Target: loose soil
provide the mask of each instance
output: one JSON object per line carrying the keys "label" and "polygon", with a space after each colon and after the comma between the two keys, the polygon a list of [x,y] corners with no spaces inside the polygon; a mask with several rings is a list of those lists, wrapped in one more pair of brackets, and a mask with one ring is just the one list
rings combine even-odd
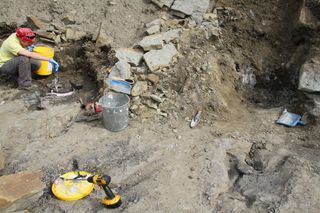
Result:
{"label": "loose soil", "polygon": [[[0,118],[0,142],[6,154],[6,166],[0,174],[4,175],[26,170],[42,170],[48,188],[37,204],[30,208],[29,212],[110,212],[100,204],[100,199],[104,196],[102,190],[96,189],[87,198],[74,202],[63,202],[56,199],[50,191],[51,182],[60,175],[72,169],[72,160],[77,159],[81,169],[94,173],[109,174],[112,178],[111,188],[121,195],[124,204],[113,212],[307,212],[318,212],[320,205],[319,198],[320,169],[319,162],[319,126],[315,118],[306,126],[290,128],[274,124],[284,108],[297,113],[306,113],[305,96],[297,91],[297,71],[303,62],[288,69],[287,65],[297,47],[308,44],[308,37],[294,26],[303,1],[283,1],[222,0],[211,4],[211,10],[218,7],[221,37],[207,39],[202,29],[193,29],[184,33],[179,44],[180,56],[177,63],[164,72],[160,71],[161,84],[152,89],[165,91],[166,101],[159,106],[169,114],[167,118],[147,111],[131,115],[128,128],[118,133],[106,131],[101,120],[84,123],[74,122],[74,118],[82,111],[77,101],[80,95],[95,101],[101,93],[101,82],[96,80],[93,67],[106,66],[113,62],[108,61],[109,49],[89,54],[92,49],[90,41],[84,39],[78,43],[68,43],[64,50],[56,55],[63,65],[60,77],[66,91],[70,89],[69,80],[85,86],[74,97],[60,100],[42,100],[45,110],[37,110],[37,94],[16,90],[12,84],[2,80],[0,86]],[[60,19],[61,15],[73,9],[78,11],[77,23],[90,31],[95,30],[102,19],[105,31],[114,38],[114,47],[130,47],[142,38],[147,23],[167,13],[146,1],[116,1],[115,6],[98,1],[44,1],[40,4],[30,0],[22,10],[10,0],[2,0],[2,5],[11,5],[8,10],[0,8],[0,19],[9,22],[24,22],[24,17],[34,10],[36,15],[48,21]],[[199,108],[203,111],[201,123],[194,129],[189,128],[190,119]],[[41,96],[50,90],[47,85],[51,83],[52,77],[35,81],[41,88]],[[241,81],[250,71],[256,75],[256,84],[244,85]],[[0,33],[2,40],[10,28],[7,24]]]}

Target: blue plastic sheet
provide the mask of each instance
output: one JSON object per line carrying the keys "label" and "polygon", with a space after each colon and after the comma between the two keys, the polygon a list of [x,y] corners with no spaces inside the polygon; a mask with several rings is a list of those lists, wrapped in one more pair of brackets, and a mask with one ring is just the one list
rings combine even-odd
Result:
{"label": "blue plastic sheet", "polygon": [[304,125],[306,124],[302,121],[301,120],[302,116],[297,114],[291,113],[286,110],[284,110],[282,114],[276,122],[277,124],[281,124],[290,127],[298,126],[300,125]]}
{"label": "blue plastic sheet", "polygon": [[117,92],[119,92],[123,93],[128,94],[130,95],[131,93],[132,87],[131,83],[127,82],[123,80],[111,79],[106,79],[106,82],[109,88]]}

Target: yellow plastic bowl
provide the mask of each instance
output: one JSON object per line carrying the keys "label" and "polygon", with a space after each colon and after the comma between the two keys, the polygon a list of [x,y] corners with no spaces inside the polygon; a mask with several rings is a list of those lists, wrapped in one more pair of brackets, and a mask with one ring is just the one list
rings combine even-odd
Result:
{"label": "yellow plastic bowl", "polygon": [[[90,194],[94,187],[94,184],[89,182],[85,180],[69,180],[67,179],[72,179],[76,177],[78,173],[74,171],[67,173],[61,176],[65,179],[60,178],[56,179],[52,185],[52,191],[55,196],[59,199],[65,201],[72,201],[81,199],[85,197]],[[80,175],[90,175],[92,174],[82,171],[80,171]]]}
{"label": "yellow plastic bowl", "polygon": [[[52,64],[47,61],[40,60],[40,63],[41,65],[39,69],[34,72],[38,75],[44,76],[47,76],[52,74]],[[34,48],[33,51],[41,55],[49,58],[53,58],[54,56],[54,49],[50,47],[42,46],[38,46]]]}

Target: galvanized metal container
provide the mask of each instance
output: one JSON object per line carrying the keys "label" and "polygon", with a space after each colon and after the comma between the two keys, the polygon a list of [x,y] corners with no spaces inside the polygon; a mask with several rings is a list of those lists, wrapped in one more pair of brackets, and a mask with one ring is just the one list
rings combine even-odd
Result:
{"label": "galvanized metal container", "polygon": [[103,119],[103,121],[105,128],[111,131],[115,132],[120,131],[124,129],[128,126],[128,115],[130,98],[125,94],[119,93],[107,93],[102,97],[101,97],[99,101],[102,107]]}

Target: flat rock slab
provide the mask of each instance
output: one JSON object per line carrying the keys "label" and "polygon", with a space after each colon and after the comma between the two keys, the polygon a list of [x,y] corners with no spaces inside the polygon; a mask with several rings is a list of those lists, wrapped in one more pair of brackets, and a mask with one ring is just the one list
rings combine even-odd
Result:
{"label": "flat rock slab", "polygon": [[160,50],[152,50],[147,53],[144,55],[144,59],[150,71],[154,71],[169,66],[171,61],[174,56],[178,54],[178,52],[175,47],[172,43],[170,43],[166,45]]}
{"label": "flat rock slab", "polygon": [[120,60],[113,66],[109,76],[111,78],[118,78],[125,79],[130,78],[131,72],[131,68],[130,64],[123,60]]}
{"label": "flat rock slab", "polygon": [[132,65],[137,66],[139,65],[142,59],[144,52],[140,50],[128,48],[118,48],[120,49],[116,49],[116,57],[120,60],[126,61],[127,62]]}
{"label": "flat rock slab", "polygon": [[320,64],[319,62],[315,62],[309,61],[302,66],[300,70],[299,86],[298,89],[303,91],[310,92],[320,92]]}
{"label": "flat rock slab", "polygon": [[178,14],[181,13],[182,13],[189,16],[192,16],[192,20],[193,18],[199,25],[202,21],[203,17],[203,15],[207,10],[209,6],[209,0],[175,0],[173,5],[172,5],[171,9],[179,13],[175,13],[173,14],[180,16],[180,17],[182,16]]}
{"label": "flat rock slab", "polygon": [[164,42],[165,40],[165,43],[168,43],[173,40],[177,39],[181,36],[182,32],[182,30],[180,29],[172,29],[174,30],[170,30],[166,32],[162,33],[162,38]]}
{"label": "flat rock slab", "polygon": [[170,8],[171,6],[174,1],[175,0],[151,0],[151,2],[152,2],[161,8],[164,6],[166,6]]}
{"label": "flat rock slab", "polygon": [[155,34],[157,35],[152,35],[144,37],[142,41],[139,42],[139,46],[140,46],[146,51],[152,50],[155,49],[161,49],[163,46],[162,36],[159,34]]}
{"label": "flat rock slab", "polygon": [[41,181],[42,173],[43,172],[39,171],[33,172],[27,171],[25,172],[21,172],[16,174],[1,176],[0,179],[0,212],[13,212],[26,209],[33,205],[40,197],[43,193],[44,188],[47,186]]}
{"label": "flat rock slab", "polygon": [[148,35],[152,35],[160,32],[160,27],[161,29],[160,25],[154,25],[152,26],[146,30],[146,31]]}
{"label": "flat rock slab", "polygon": [[158,25],[163,26],[164,22],[164,20],[159,18],[160,19],[156,19],[149,23],[146,23],[146,27],[149,28],[153,26]]}

